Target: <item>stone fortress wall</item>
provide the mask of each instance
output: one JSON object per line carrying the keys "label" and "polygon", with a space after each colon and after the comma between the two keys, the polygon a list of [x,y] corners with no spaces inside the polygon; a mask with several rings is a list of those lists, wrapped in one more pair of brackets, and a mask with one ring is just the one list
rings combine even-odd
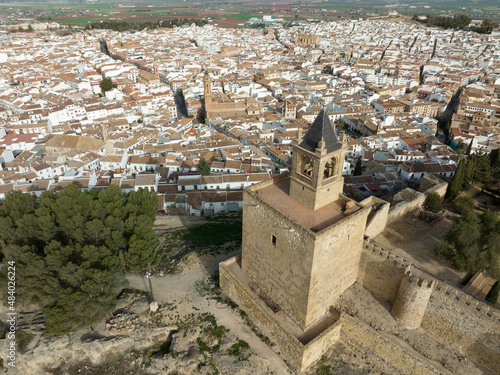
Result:
{"label": "stone fortress wall", "polygon": [[[483,301],[477,299],[458,288],[438,279],[425,271],[413,266],[412,270],[413,286],[409,289],[403,288],[404,297],[410,298],[416,287],[420,288],[425,287],[432,291],[429,296],[428,304],[422,317],[421,328],[481,366],[493,372],[497,372],[500,367],[500,349],[497,344],[500,340],[500,311],[496,308]],[[404,274],[411,262],[382,248],[367,238],[362,254],[359,273],[357,281],[381,302],[394,307],[401,285],[407,285],[409,276]],[[344,316],[342,334],[349,336],[348,324]],[[425,299],[416,301],[414,308],[419,311]],[[391,362],[391,356],[384,358],[398,369],[401,364]],[[372,334],[366,333],[366,343],[371,339]],[[350,337],[360,343],[359,331],[356,337]],[[435,288],[429,288],[429,281],[435,284]]]}
{"label": "stone fortress wall", "polygon": [[[382,248],[370,239],[385,230],[385,226],[410,213],[420,210],[428,195],[435,192],[444,197],[448,184],[433,175],[423,178],[419,191],[407,188],[394,197],[395,204],[390,207],[378,198],[370,197],[359,203],[373,207],[368,219],[357,282],[369,291],[378,300],[385,305],[390,304],[394,318],[406,328],[413,329],[419,326],[430,334],[486,369],[497,373],[500,368],[500,349],[497,344],[500,340],[500,314],[499,310],[415,266],[408,272],[411,262]],[[426,373],[415,358],[410,361],[408,355],[396,355],[397,351],[384,349],[383,341],[379,338],[372,348],[374,354],[381,356],[398,370],[407,373]],[[378,335],[360,322],[354,324],[343,315],[342,337],[347,341],[351,340],[366,348]]]}
{"label": "stone fortress wall", "polygon": [[220,271],[219,278],[221,287],[228,296],[246,311],[251,321],[255,323],[260,330],[268,335],[272,342],[279,346],[281,356],[292,369],[299,371],[305,370],[321,359],[322,355],[339,339],[342,323],[341,315],[336,310],[331,310],[321,324],[306,331],[302,330],[297,326],[281,311],[274,311],[257,295],[250,288],[251,281],[241,270],[241,256],[236,256],[220,264]]}
{"label": "stone fortress wall", "polygon": [[445,195],[448,184],[437,177],[432,175],[428,175],[422,179],[421,185],[419,191],[407,188],[396,194],[391,205],[383,200],[372,196],[360,202],[360,204],[366,207],[372,207],[372,212],[369,216],[365,233],[365,236],[372,238],[383,232],[387,224],[391,224],[400,218],[408,214],[421,209],[428,195],[435,192],[441,196]]}
{"label": "stone fortress wall", "polygon": [[[366,227],[357,276],[355,281],[369,292],[394,318],[402,330],[428,335],[430,340],[471,361],[476,367],[489,373],[497,373],[500,368],[500,311],[413,265],[406,259],[382,248],[371,240],[385,229],[387,225],[405,215],[421,208],[430,193],[446,194],[447,183],[434,176],[427,176],[422,181],[420,191],[406,189],[395,196],[392,208],[389,203],[371,196],[358,204],[371,210],[367,215]],[[251,282],[239,257],[234,257],[220,264],[220,282],[222,290],[248,313],[251,319],[280,349],[280,354],[294,371],[303,371],[314,365],[339,337],[367,354],[372,360],[387,364],[394,369],[394,373],[415,374],[429,374],[438,373],[444,369],[442,364],[428,361],[424,347],[411,347],[397,336],[397,331],[390,333],[380,331],[345,311],[341,313],[332,307],[318,324],[305,326],[293,321],[280,308],[274,309],[273,301],[268,301]],[[262,222],[275,229],[276,246],[280,242],[303,251],[298,244],[291,244],[284,239],[294,238],[293,233],[302,233],[297,240],[316,235],[305,231],[300,225],[290,226],[286,216],[271,207],[261,210],[266,205],[257,193],[251,197],[247,196],[245,203],[249,208],[244,215],[257,215],[253,220],[255,227],[243,234],[243,241],[258,232]],[[266,217],[275,217],[279,213],[278,225],[267,223]],[[300,281],[299,275],[287,274],[287,280]],[[280,256],[274,259],[285,263],[292,258]],[[282,266],[275,264],[271,269],[280,270]],[[298,298],[296,302],[304,303],[304,298]],[[288,288],[297,288],[288,282]],[[264,266],[263,260],[257,264]],[[289,265],[290,269],[299,268]],[[279,229],[283,227],[283,234]]]}
{"label": "stone fortress wall", "polygon": [[370,358],[370,362],[374,368],[380,367],[383,368],[391,367],[390,374],[418,375],[438,374],[435,368],[410,353],[401,346],[395,343],[389,338],[383,336],[377,331],[365,323],[344,313],[342,322],[341,339],[350,345],[356,347],[358,353]]}

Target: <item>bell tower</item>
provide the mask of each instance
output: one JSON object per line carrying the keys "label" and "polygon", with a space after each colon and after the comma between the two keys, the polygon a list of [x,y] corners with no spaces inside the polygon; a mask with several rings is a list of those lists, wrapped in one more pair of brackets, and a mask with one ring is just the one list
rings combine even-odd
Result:
{"label": "bell tower", "polygon": [[160,77],[157,61],[155,60],[154,59],[153,66],[153,72],[154,76],[158,78]]}
{"label": "bell tower", "polygon": [[107,142],[109,138],[108,130],[108,126],[106,124],[102,124],[101,127],[101,137],[103,141]]}
{"label": "bell tower", "polygon": [[211,78],[208,72],[208,68],[207,70],[206,68],[203,80],[204,88],[204,93],[205,105],[208,104],[212,103],[212,93],[211,82]]}
{"label": "bell tower", "polygon": [[315,210],[338,200],[343,190],[343,180],[342,173],[347,145],[344,135],[339,139],[324,107],[318,115],[305,135],[299,130],[298,138],[294,140],[292,145],[293,153],[290,187],[290,197],[300,202],[310,209]]}
{"label": "bell tower", "polygon": [[284,113],[285,115],[285,119],[295,119],[296,117],[296,106],[293,104],[291,102],[288,98],[287,100],[286,98],[284,107],[285,109]]}

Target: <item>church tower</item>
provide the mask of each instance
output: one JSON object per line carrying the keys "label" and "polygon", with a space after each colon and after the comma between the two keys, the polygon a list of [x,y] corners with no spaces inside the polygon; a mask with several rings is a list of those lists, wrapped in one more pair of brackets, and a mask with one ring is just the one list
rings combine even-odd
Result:
{"label": "church tower", "polygon": [[211,78],[208,72],[208,68],[205,72],[203,80],[204,88],[204,93],[205,105],[208,104],[212,103],[212,93],[211,82]]}
{"label": "church tower", "polygon": [[103,141],[107,142],[109,138],[108,130],[108,126],[106,124],[102,124],[101,127],[101,137]]}
{"label": "church tower", "polygon": [[296,117],[296,107],[292,102],[291,100],[287,99],[285,101],[284,109],[285,109],[284,113],[285,115],[285,119],[295,119]]}
{"label": "church tower", "polygon": [[290,197],[295,199],[311,209],[315,210],[336,201],[343,192],[343,179],[342,174],[347,144],[343,138],[339,142],[334,128],[325,109],[322,109],[303,138],[301,133],[293,143],[293,154],[290,187]]}
{"label": "church tower", "polygon": [[156,60],[154,60],[153,65],[153,73],[155,77],[160,78],[160,75],[158,65]]}
{"label": "church tower", "polygon": [[293,368],[303,371],[316,362],[336,341],[340,335],[341,316],[333,307],[340,295],[356,281],[359,267],[367,218],[370,210],[342,194],[343,182],[342,171],[347,146],[344,136],[337,137],[334,127],[323,108],[305,135],[300,134],[292,145],[293,159],[291,172],[249,187],[244,191],[243,214],[242,254],[220,264],[220,284],[223,292],[245,309],[252,321],[280,347],[281,354]]}

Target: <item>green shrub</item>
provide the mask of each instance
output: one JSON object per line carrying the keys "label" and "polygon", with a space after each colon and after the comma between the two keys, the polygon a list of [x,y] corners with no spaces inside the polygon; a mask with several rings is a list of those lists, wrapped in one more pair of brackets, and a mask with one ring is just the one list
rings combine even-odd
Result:
{"label": "green shrub", "polygon": [[199,348],[202,353],[206,351],[209,351],[209,348],[207,344],[199,337],[196,339],[196,343],[197,343]]}
{"label": "green shrub", "polygon": [[243,349],[247,349],[249,348],[249,344],[243,340],[238,339],[238,342],[232,345],[227,351],[229,355],[233,355],[234,356],[239,357],[241,353],[240,350]]}
{"label": "green shrub", "polygon": [[439,194],[434,192],[428,195],[426,200],[424,204],[424,207],[428,210],[434,213],[436,213],[442,210],[443,208],[443,199]]}
{"label": "green shrub", "polygon": [[29,345],[35,337],[35,335],[21,330],[17,332],[17,341],[18,349],[20,353],[24,353]]}
{"label": "green shrub", "polygon": [[330,366],[326,364],[326,360],[325,357],[321,357],[323,358],[319,361],[318,366],[316,370],[316,374],[319,375],[334,375]]}
{"label": "green shrub", "polygon": [[498,281],[496,281],[488,293],[485,299],[489,302],[493,304],[496,304],[500,293],[500,282]]}
{"label": "green shrub", "polygon": [[468,211],[470,211],[474,209],[475,205],[474,199],[470,197],[465,195],[462,195],[458,197],[453,201],[453,205],[455,209],[458,213],[462,214]]}

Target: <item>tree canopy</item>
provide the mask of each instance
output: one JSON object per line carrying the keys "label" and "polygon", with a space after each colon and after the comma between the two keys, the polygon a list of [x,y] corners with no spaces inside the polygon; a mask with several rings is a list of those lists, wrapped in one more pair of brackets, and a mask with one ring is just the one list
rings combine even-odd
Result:
{"label": "tree canopy", "polygon": [[425,208],[430,211],[434,213],[436,213],[442,210],[443,208],[443,199],[438,193],[434,192],[427,196],[426,200],[424,204]]}
{"label": "tree canopy", "polygon": [[361,158],[362,157],[358,158],[355,168],[353,172],[354,177],[355,176],[359,176],[362,175],[362,163]]}
{"label": "tree canopy", "polygon": [[102,20],[95,22],[88,23],[85,27],[86,30],[91,29],[110,29],[121,32],[124,31],[136,31],[146,29],[171,28],[186,25],[194,24],[197,26],[202,26],[208,23],[207,20],[187,18],[177,18],[175,19],[165,19],[154,21],[145,21],[131,22],[123,20]]}
{"label": "tree canopy", "polygon": [[196,170],[203,175],[209,175],[210,173],[210,166],[208,162],[203,158],[200,158],[199,163],[196,167]]}
{"label": "tree canopy", "polygon": [[94,324],[115,307],[117,293],[125,286],[124,268],[135,273],[156,266],[159,260],[155,251],[158,242],[153,227],[157,203],[156,194],[145,190],[134,191],[124,195],[119,187],[113,186],[100,190],[83,192],[74,185],[70,185],[57,193],[46,191],[39,198],[16,191],[9,192],[0,208],[0,246],[5,262],[14,261],[16,268],[16,293],[21,302],[28,302],[38,305],[48,318],[46,329],[46,334],[65,334]]}
{"label": "tree canopy", "polygon": [[489,155],[482,153],[477,153],[461,159],[454,176],[448,187],[445,197],[451,201],[455,199],[462,190],[468,189],[471,183],[481,183],[485,185],[489,185],[493,183],[498,176],[497,157],[496,152]]}
{"label": "tree canopy", "polygon": [[429,25],[441,27],[447,29],[459,29],[463,30],[467,29],[478,33],[485,34],[491,34],[493,29],[493,25],[489,19],[484,19],[480,26],[469,26],[472,20],[469,16],[461,14],[454,17],[442,16],[438,16],[428,15],[422,20],[419,15],[414,15],[413,20],[424,23]]}
{"label": "tree canopy", "polygon": [[465,166],[466,162],[463,158],[459,163],[455,172],[454,176],[452,180],[449,184],[445,195],[447,199],[454,200],[459,194],[462,188],[464,177],[466,165]]}
{"label": "tree canopy", "polygon": [[100,87],[103,93],[104,93],[113,89],[113,88],[117,88],[117,84],[113,83],[113,81],[109,78],[105,77],[107,78],[103,78],[103,79],[100,83]]}
{"label": "tree canopy", "polygon": [[455,221],[446,236],[444,241],[437,244],[435,248],[435,254],[451,261],[453,267],[459,271],[465,271],[472,274],[481,271],[494,278],[500,278],[500,219],[497,213],[489,211],[479,214],[471,210],[465,212],[463,216]]}

